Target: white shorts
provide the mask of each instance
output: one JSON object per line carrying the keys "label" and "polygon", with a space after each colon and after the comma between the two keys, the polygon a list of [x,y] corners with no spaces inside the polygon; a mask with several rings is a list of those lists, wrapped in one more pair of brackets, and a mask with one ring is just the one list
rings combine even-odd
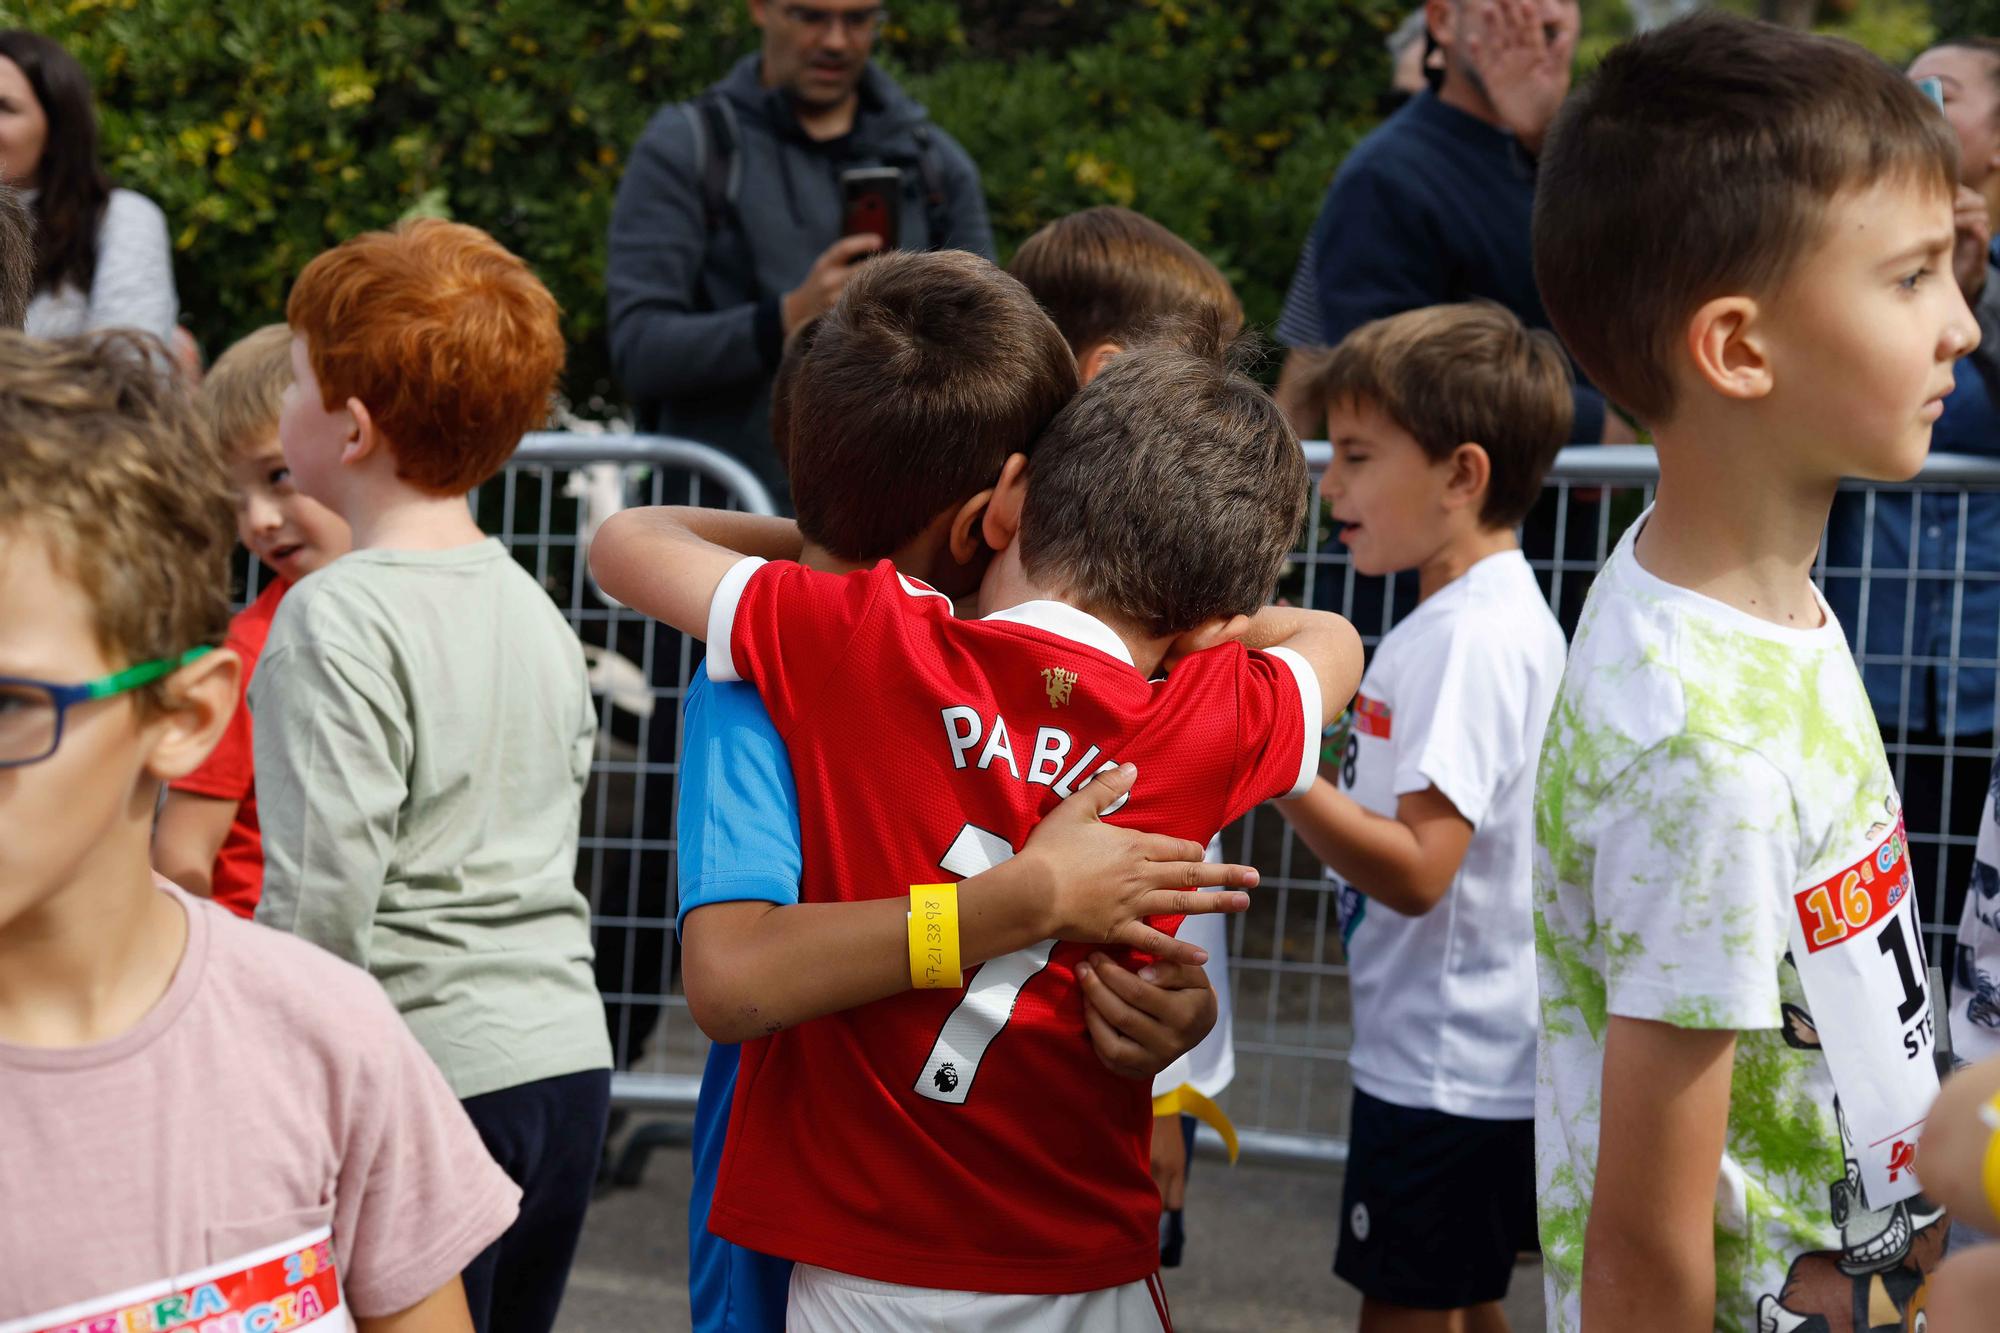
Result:
{"label": "white shorts", "polygon": [[798,1263],[793,1269],[786,1326],[789,1333],[1140,1333],[1173,1332],[1158,1274],[1123,1286],[1067,1295],[994,1294],[913,1287],[880,1282]]}

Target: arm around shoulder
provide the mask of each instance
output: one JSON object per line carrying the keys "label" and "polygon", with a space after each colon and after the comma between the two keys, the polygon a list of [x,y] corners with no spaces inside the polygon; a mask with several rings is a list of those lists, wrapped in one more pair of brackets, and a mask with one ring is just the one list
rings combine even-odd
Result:
{"label": "arm around shoulder", "polygon": [[802,549],[795,522],[727,511],[661,506],[621,511],[602,524],[590,547],[589,567],[601,590],[625,605],[699,638],[707,637],[710,607],[725,576],[745,557],[796,558]]}
{"label": "arm around shoulder", "polygon": [[1350,623],[1334,613],[1284,606],[1268,606],[1251,618],[1241,640],[1247,648],[1266,650],[1282,649],[1302,659],[1318,684],[1321,717],[1305,719],[1309,731],[1325,727],[1345,709],[1359,685],[1365,657],[1358,634]]}

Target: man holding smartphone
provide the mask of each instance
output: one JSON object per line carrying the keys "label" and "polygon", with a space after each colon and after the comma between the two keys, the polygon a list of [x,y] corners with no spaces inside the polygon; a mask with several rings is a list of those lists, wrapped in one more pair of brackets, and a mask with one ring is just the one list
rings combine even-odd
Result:
{"label": "man holding smartphone", "polygon": [[747,463],[782,502],[789,490],[768,436],[769,390],[786,333],[832,306],[857,261],[888,243],[909,249],[959,248],[993,258],[991,230],[978,171],[966,152],[869,59],[885,10],[869,0],[747,0],[751,17],[762,33],[762,45],[701,96],[660,110],[641,134],[619,191],[609,234],[609,333],[614,369],[636,409],[640,426],[711,443]]}

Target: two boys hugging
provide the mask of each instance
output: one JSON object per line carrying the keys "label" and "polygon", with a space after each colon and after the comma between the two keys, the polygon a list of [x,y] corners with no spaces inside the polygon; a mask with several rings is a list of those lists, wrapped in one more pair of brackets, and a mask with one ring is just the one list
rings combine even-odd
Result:
{"label": "two boys hugging", "polygon": [[[792,1327],[895,1326],[915,1301],[974,1302],[986,1318],[1037,1307],[1082,1327],[1165,1319],[1156,1283],[1159,1196],[1148,1169],[1151,1114],[1146,1083],[1112,1075],[1080,1036],[1120,1004],[1084,1005],[1084,991],[1134,979],[1093,947],[1198,963],[1171,935],[1186,911],[1241,909],[1241,894],[1193,894],[1199,884],[1254,884],[1244,867],[1193,867],[1207,838],[1253,805],[1311,782],[1321,728],[1351,695],[1361,669],[1358,639],[1337,616],[1263,605],[1299,530],[1309,489],[1301,450],[1263,390],[1227,366],[1219,347],[1151,346],[1124,352],[1083,389],[1063,335],[1019,284],[973,256],[944,253],[873,260],[829,315],[790,351],[773,417],[791,456],[798,523],[695,510],[630,511],[599,532],[591,567],[607,593],[708,641],[708,678],[755,683],[776,732],[760,742],[799,812],[799,903],[774,893],[693,913],[685,923],[690,996],[705,1029],[747,1036],[709,1225],[721,1237],[797,1261],[789,1296]],[[688,783],[721,782],[713,745],[688,757]],[[985,620],[957,619],[952,598],[976,596]],[[682,827],[683,840],[739,837],[737,829]],[[919,967],[919,942],[943,944],[942,967]],[[1040,816],[1074,797],[1030,839]]]}

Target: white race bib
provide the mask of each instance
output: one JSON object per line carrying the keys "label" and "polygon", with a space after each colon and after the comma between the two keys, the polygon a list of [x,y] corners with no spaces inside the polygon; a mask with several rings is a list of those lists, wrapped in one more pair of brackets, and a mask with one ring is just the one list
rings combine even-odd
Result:
{"label": "white race bib", "polygon": [[1916,1144],[1939,1086],[1933,1058],[1934,1017],[1903,822],[1901,818],[1877,846],[1847,868],[1797,891],[1790,923],[1791,951],[1836,1090],[1850,1157],[1858,1163],[1862,1188],[1870,1209],[1880,1209],[1916,1194],[1920,1188],[1913,1171]]}
{"label": "white race bib", "polygon": [[340,1292],[328,1227],[195,1272],[0,1324],[0,1333],[194,1333],[204,1329],[225,1329],[237,1333],[351,1333],[353,1327]]}

